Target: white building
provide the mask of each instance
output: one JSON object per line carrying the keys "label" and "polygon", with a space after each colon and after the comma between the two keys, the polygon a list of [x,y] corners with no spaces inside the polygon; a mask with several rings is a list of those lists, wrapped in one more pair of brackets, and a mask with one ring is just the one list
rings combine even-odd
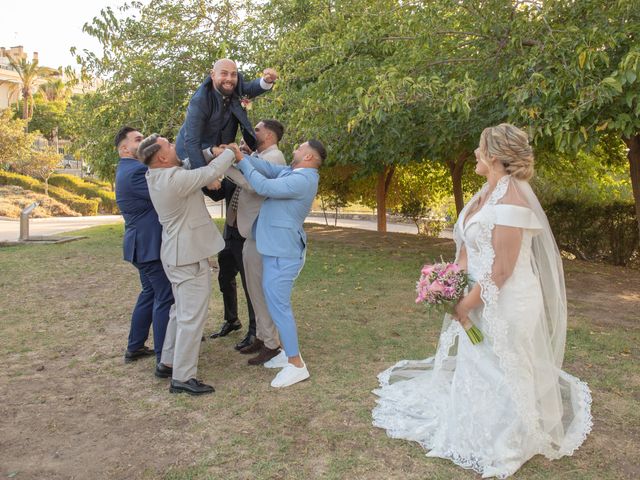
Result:
{"label": "white building", "polygon": [[[27,55],[22,46],[17,46],[8,48],[0,47],[0,110],[5,109],[18,102],[21,97],[21,83],[19,75],[11,66],[9,62],[9,56],[15,59],[27,59]],[[89,82],[81,82],[73,86],[72,91],[73,94],[78,94],[90,92],[96,90],[98,83],[96,80]],[[41,79],[36,80],[36,85],[41,85],[46,83],[46,79]],[[38,60],[38,52],[33,52],[33,60]],[[66,82],[67,80],[63,74],[62,79]]]}
{"label": "white building", "polygon": [[[7,48],[0,47],[0,109],[5,109],[17,102],[20,97],[20,88],[21,84],[19,74],[14,71],[9,62],[8,55],[17,58],[27,58],[22,46]],[[37,58],[37,52],[34,52],[34,59]]]}

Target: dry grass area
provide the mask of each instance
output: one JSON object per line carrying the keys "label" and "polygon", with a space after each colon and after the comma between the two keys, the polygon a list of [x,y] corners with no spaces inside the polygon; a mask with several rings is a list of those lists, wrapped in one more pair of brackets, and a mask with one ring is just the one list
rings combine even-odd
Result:
{"label": "dry grass area", "polygon": [[31,216],[33,218],[45,218],[57,216],[79,216],[81,215],[64,204],[43,194],[30,191],[18,186],[0,186],[0,217],[19,218],[22,210],[36,201],[40,203]]}
{"label": "dry grass area", "polygon": [[[377,373],[402,358],[425,358],[434,352],[439,329],[413,301],[413,287],[421,264],[439,256],[450,257],[453,251],[450,241],[397,234],[384,234],[309,225],[310,248],[306,266],[297,282],[294,297],[302,348],[312,379],[282,391],[268,387],[274,371],[246,365],[246,357],[232,350],[241,334],[203,343],[201,351],[199,376],[217,387],[213,395],[200,398],[169,394],[167,382],[154,378],[152,358],[125,365],[122,361],[131,309],[139,289],[135,269],[121,260],[122,225],[83,230],[86,240],[59,245],[0,248],[0,358],[5,367],[0,374],[0,476],[21,479],[471,479],[480,477],[442,460],[426,458],[417,444],[391,439],[370,424]],[[566,263],[570,308],[570,322],[565,369],[588,382],[593,391],[594,430],[581,449],[572,457],[553,462],[537,457],[526,464],[513,479],[639,479],[637,453],[640,447],[640,393],[639,348],[640,272],[580,262]],[[221,298],[217,288],[212,297],[207,333],[218,327],[222,313]]]}

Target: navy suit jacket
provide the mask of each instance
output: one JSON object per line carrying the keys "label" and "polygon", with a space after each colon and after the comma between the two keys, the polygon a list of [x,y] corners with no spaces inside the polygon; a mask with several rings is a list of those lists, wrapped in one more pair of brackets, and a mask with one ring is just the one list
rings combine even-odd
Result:
{"label": "navy suit jacket", "polygon": [[261,87],[260,79],[245,83],[242,76],[239,72],[236,88],[231,97],[230,112],[226,117],[223,111],[223,99],[221,94],[215,90],[210,76],[208,76],[193,95],[188,106],[185,120],[176,139],[176,152],[181,159],[189,158],[191,170],[206,165],[202,150],[216,145],[234,143],[239,125],[245,142],[252,150],[256,149],[256,139],[254,130],[248,118],[246,110],[242,107],[240,102],[243,95],[252,98],[268,91]]}
{"label": "navy suit jacket", "polygon": [[115,185],[116,201],[125,221],[125,231],[123,241],[124,260],[131,262],[143,263],[160,259],[160,251],[162,236],[162,227],[150,198],[146,177],[147,167],[138,160],[130,158],[121,158],[117,167]]}

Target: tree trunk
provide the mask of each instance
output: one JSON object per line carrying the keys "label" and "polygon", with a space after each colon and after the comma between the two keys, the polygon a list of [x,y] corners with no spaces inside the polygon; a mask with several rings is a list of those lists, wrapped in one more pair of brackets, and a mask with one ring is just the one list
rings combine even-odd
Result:
{"label": "tree trunk", "polygon": [[28,120],[29,116],[29,100],[28,96],[24,93],[23,94],[23,106],[22,119],[27,120]]}
{"label": "tree trunk", "polygon": [[639,230],[640,232],[640,134],[637,134],[631,137],[623,139],[629,150],[628,155],[630,171],[631,183],[635,205],[636,215]]}
{"label": "tree trunk", "polygon": [[449,168],[452,179],[454,197],[457,215],[459,215],[464,205],[464,199],[462,185],[462,179],[464,164],[470,155],[466,152],[464,152],[455,159],[446,160]]}
{"label": "tree trunk", "polygon": [[379,173],[377,181],[376,192],[377,220],[377,232],[387,233],[386,210],[386,197],[389,187],[395,168],[392,166],[386,166],[383,171]]}

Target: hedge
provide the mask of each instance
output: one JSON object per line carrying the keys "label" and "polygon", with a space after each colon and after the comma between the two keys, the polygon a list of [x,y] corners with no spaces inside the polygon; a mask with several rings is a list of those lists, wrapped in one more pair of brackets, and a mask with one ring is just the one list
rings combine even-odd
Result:
{"label": "hedge", "polygon": [[87,182],[77,176],[64,174],[53,174],[49,180],[49,184],[61,187],[69,191],[87,198],[95,198],[100,199],[99,209],[101,213],[114,214],[118,214],[119,210],[117,206],[114,192],[105,190],[96,184]]}
{"label": "hedge", "polygon": [[609,204],[586,204],[571,200],[560,200],[544,207],[557,242],[560,247],[585,260],[600,260],[617,265],[627,265],[638,252],[639,242],[639,234],[634,204],[617,202]]}
{"label": "hedge", "polygon": [[[48,189],[49,196],[63,203],[82,215],[86,215],[90,216],[97,215],[99,200],[95,199],[87,199],[67,191],[65,189],[50,185]],[[0,185],[13,185],[20,186],[26,189],[42,193],[46,192],[44,183],[32,177],[10,172],[0,170]]]}
{"label": "hedge", "polygon": [[112,189],[112,185],[110,183],[103,181],[97,179],[89,176],[85,176],[85,177],[81,179],[86,182],[100,186],[100,187],[109,191]]}

